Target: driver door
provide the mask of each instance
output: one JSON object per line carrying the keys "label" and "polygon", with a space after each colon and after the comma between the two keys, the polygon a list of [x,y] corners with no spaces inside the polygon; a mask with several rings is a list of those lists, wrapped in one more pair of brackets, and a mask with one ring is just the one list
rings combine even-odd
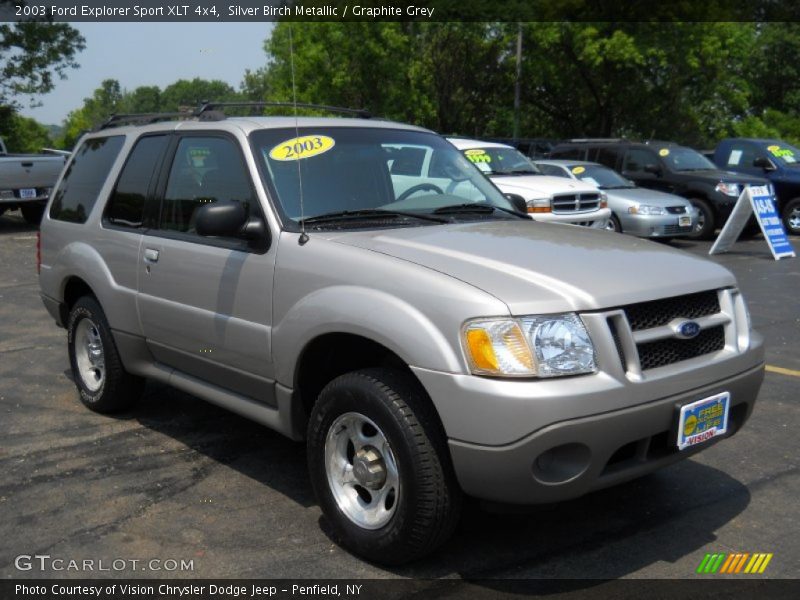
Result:
{"label": "driver door", "polygon": [[270,348],[271,334],[272,286],[275,257],[275,248],[256,249],[249,246],[246,240],[202,237],[195,231],[196,210],[205,203],[227,200],[243,202],[250,215],[263,217],[238,141],[221,134],[185,134],[177,136],[171,166],[160,186],[162,198],[157,227],[143,235],[138,264],[139,282],[137,305],[142,328],[150,350],[157,361],[185,373],[269,403],[271,386],[263,384],[273,376]]}

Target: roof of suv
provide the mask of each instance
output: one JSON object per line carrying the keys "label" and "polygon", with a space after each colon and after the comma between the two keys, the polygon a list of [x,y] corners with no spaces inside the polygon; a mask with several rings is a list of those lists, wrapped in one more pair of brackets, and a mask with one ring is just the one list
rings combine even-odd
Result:
{"label": "roof of suv", "polygon": [[432,133],[430,130],[416,126],[390,121],[375,119],[324,117],[266,116],[262,117],[230,117],[220,120],[185,120],[163,121],[142,125],[128,125],[98,130],[90,133],[90,137],[103,137],[133,133],[146,133],[160,131],[191,130],[238,130],[248,134],[255,130],[266,129],[275,129],[301,127],[335,127],[401,129],[405,130]]}
{"label": "roof of suv", "polygon": [[464,150],[478,148],[500,148],[513,149],[513,146],[495,142],[490,142],[479,140],[461,138],[451,137],[447,137],[447,140],[453,144],[458,150]]}

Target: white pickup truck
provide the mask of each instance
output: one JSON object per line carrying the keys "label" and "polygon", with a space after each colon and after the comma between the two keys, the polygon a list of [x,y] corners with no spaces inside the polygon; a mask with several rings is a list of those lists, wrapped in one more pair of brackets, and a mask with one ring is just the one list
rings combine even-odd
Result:
{"label": "white pickup truck", "polygon": [[66,155],[54,154],[9,154],[2,139],[0,139],[0,217],[5,211],[20,208],[25,221],[31,224],[39,224],[48,197],[66,161]]}

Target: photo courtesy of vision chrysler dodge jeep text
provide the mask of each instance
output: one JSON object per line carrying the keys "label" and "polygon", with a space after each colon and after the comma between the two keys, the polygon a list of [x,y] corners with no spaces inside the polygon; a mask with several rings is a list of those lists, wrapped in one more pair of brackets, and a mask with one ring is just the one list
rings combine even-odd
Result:
{"label": "photo courtesy of vision chrysler dodge jeep text", "polygon": [[[735,433],[751,415],[764,372],[762,337],[752,330],[746,304],[731,273],[717,264],[656,243],[589,228],[532,221],[448,141],[420,127],[358,117],[230,117],[208,104],[180,121],[150,116],[115,119],[81,139],[54,191],[41,226],[40,281],[42,300],[53,318],[65,329],[70,363],[81,401],[93,411],[110,412],[127,408],[138,398],[145,378],[163,382],[238,413],[307,444],[308,470],[321,509],[341,545],[370,561],[395,564],[421,557],[444,542],[456,526],[463,494],[494,501],[522,504],[560,501],[634,478],[689,456]],[[437,167],[414,180],[396,164],[411,149],[430,154]]]}

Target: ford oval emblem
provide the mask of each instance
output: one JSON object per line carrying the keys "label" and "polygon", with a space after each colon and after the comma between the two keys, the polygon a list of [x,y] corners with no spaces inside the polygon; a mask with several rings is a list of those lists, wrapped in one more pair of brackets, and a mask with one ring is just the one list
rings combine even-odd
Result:
{"label": "ford oval emblem", "polygon": [[694,321],[683,321],[677,325],[676,332],[678,336],[684,339],[690,339],[695,337],[699,334],[701,330],[699,324]]}

